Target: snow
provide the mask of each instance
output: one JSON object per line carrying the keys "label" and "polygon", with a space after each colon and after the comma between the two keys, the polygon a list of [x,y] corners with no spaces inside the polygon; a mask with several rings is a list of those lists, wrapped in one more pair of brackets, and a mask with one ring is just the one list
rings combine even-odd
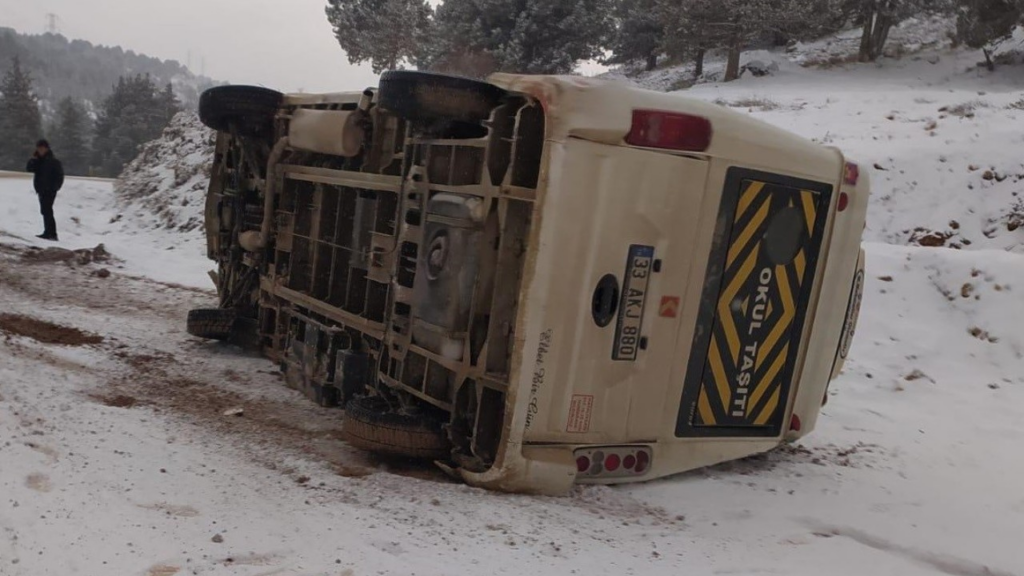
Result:
{"label": "snow", "polygon": [[[865,240],[898,244],[916,243],[922,237],[938,235],[942,243],[953,248],[1004,249],[1024,254],[1024,198],[1020,195],[1024,178],[1024,161],[1018,153],[1024,141],[1024,79],[1018,66],[1002,66],[992,73],[977,67],[981,53],[947,48],[925,48],[937,43],[926,38],[943,30],[943,19],[907,23],[895,32],[898,45],[913,46],[920,50],[898,59],[885,59],[879,64],[852,64],[824,69],[802,67],[792,61],[823,57],[824,52],[846,59],[857,49],[844,42],[849,33],[786,53],[759,51],[745,52],[744,61],[776,62],[781,70],[766,79],[747,76],[733,83],[701,83],[679,94],[727,105],[816,141],[839,148],[871,174],[874,188]],[[667,90],[687,73],[684,68],[668,68],[632,79],[640,85]],[[709,71],[724,64],[710,60]]]}
{"label": "snow", "polygon": [[215,133],[202,125],[196,113],[190,110],[177,114],[159,138],[143,146],[137,158],[127,165],[117,181],[115,191],[121,205],[130,208],[129,216],[143,228],[156,229],[162,228],[186,232],[201,229],[203,225],[203,211],[209,179],[209,173],[214,153]]}
{"label": "snow", "polygon": [[[205,238],[200,230],[185,234],[172,229],[153,228],[150,220],[139,222],[124,217],[124,206],[113,194],[113,182],[96,179],[70,179],[59,194],[54,208],[61,240],[60,246],[76,249],[94,247],[101,243],[121,261],[124,272],[166,282],[207,289],[214,288],[207,272],[214,268],[206,258]],[[36,240],[35,235],[41,232],[39,208],[29,175],[0,172],[0,242],[20,246],[36,245],[42,247],[51,245]]]}
{"label": "snow", "polygon": [[[973,68],[976,55],[941,48],[897,61],[820,70],[784,63],[773,77],[698,86],[687,94],[734,104],[755,116],[843,149],[873,176],[874,190],[867,232],[868,277],[858,334],[844,373],[833,385],[817,430],[802,442],[763,456],[641,485],[578,488],[564,499],[492,494],[447,481],[433,469],[377,460],[340,442],[338,413],[317,407],[284,387],[270,362],[185,336],[182,319],[189,308],[213,304],[200,229],[179,230],[202,209],[187,193],[196,182],[140,195],[116,194],[109,182],[70,180],[56,203],[63,247],[86,248],[102,242],[123,263],[108,280],[92,275],[98,265],[30,264],[21,260],[39,226],[30,180],[0,176],[0,309],[103,335],[107,341],[91,348],[45,345],[18,335],[0,340],[0,575],[80,574],[157,575],[576,574],[896,574],[1007,575],[1024,573],[1018,539],[1024,531],[1024,457],[1024,330],[1024,230],[1005,225],[1024,178],[1022,111],[1015,107],[1024,79],[1010,66],[991,74]],[[943,249],[908,245],[916,228],[953,233]],[[151,201],[165,197],[190,203],[155,220]],[[967,102],[983,102],[969,118],[938,110]],[[241,418],[222,415],[235,406],[246,409]]]}

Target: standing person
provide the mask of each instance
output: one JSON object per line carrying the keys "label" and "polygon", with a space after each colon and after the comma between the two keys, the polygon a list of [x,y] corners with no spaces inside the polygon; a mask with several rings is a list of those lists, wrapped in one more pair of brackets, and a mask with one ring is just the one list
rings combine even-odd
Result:
{"label": "standing person", "polygon": [[27,168],[28,172],[34,173],[34,187],[39,199],[40,209],[44,222],[44,232],[36,237],[57,242],[58,238],[53,210],[53,206],[58,192],[62,188],[64,181],[64,171],[61,163],[54,155],[48,142],[44,139],[37,142],[35,153],[28,163]]}

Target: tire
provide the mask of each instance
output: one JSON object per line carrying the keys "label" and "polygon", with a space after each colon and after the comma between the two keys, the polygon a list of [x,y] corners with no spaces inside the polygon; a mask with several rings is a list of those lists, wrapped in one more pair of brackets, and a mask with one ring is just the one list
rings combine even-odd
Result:
{"label": "tire", "polygon": [[222,132],[230,132],[233,125],[241,136],[257,138],[271,137],[273,129],[273,120],[283,101],[283,94],[274,90],[258,87],[235,85],[228,85],[211,88],[203,92],[200,98],[199,109],[200,120],[209,128]]}
{"label": "tire", "polygon": [[451,446],[441,428],[428,420],[391,411],[386,401],[379,397],[360,397],[352,400],[345,406],[346,415],[343,430],[343,436],[350,445],[373,452],[427,460],[438,460],[449,459],[451,452]]}
{"label": "tire", "polygon": [[195,309],[188,312],[187,325],[187,332],[191,335],[202,338],[222,341],[227,340],[232,336],[236,319],[236,312],[231,309]]}
{"label": "tire", "polygon": [[498,106],[506,95],[504,90],[491,84],[462,77],[414,71],[388,71],[381,76],[378,94],[378,103],[381,108],[406,119],[414,121],[446,120],[478,123],[489,118],[493,109]]}

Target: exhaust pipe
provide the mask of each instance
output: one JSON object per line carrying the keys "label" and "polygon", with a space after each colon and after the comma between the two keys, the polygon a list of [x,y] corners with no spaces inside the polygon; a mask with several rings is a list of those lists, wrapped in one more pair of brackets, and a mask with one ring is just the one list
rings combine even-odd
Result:
{"label": "exhaust pipe", "polygon": [[268,246],[272,230],[274,203],[276,195],[277,177],[276,168],[289,144],[289,137],[281,137],[274,146],[269,156],[266,182],[264,189],[264,211],[262,224],[260,232],[250,231],[244,232],[239,235],[239,243],[243,249],[249,252],[256,252]]}

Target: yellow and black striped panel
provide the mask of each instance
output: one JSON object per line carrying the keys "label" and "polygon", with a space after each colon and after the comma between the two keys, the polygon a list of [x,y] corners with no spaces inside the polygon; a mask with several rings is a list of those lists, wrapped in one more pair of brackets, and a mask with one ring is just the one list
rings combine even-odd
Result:
{"label": "yellow and black striped panel", "polygon": [[733,194],[725,194],[717,236],[720,240],[709,267],[704,306],[695,341],[677,433],[714,434],[714,429],[730,429],[735,436],[756,429],[778,429],[785,408],[795,358],[803,331],[802,325],[824,229],[831,188],[794,186],[800,182],[775,183],[761,178],[732,179]]}

